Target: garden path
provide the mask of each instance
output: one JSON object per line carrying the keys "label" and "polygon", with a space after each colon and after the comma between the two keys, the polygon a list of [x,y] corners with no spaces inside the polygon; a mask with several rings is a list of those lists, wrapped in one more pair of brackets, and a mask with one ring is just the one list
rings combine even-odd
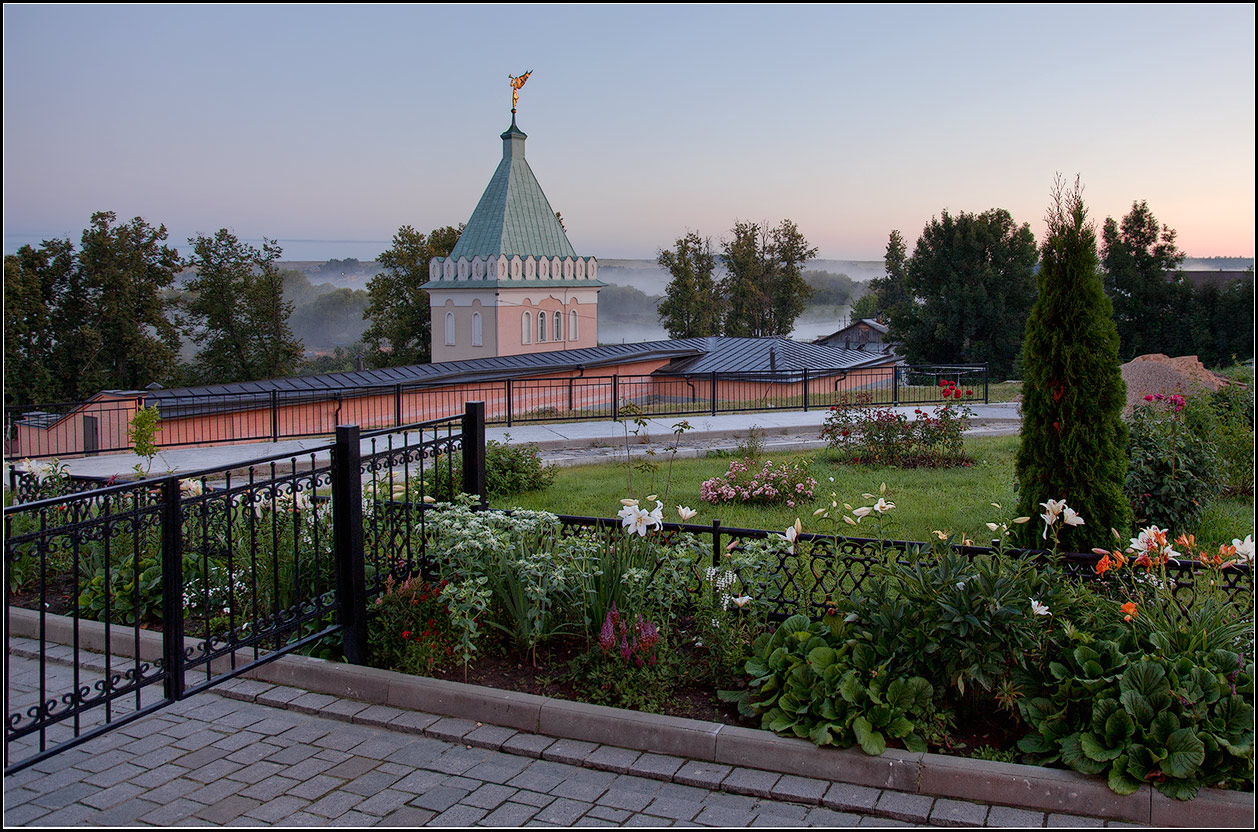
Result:
{"label": "garden path", "polygon": [[[240,679],[171,706],[4,779],[4,826],[146,825],[249,826],[770,826],[1132,826],[1120,822],[942,799],[694,761],[543,736]],[[35,641],[10,639],[9,702],[35,697],[32,680],[39,678]],[[61,662],[57,671],[69,685],[72,666]]]}

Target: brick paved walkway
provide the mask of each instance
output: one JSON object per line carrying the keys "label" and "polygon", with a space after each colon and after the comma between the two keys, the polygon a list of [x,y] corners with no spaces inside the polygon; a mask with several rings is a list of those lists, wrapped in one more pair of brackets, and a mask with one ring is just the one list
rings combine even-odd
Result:
{"label": "brick paved walkway", "polygon": [[[961,826],[1102,826],[1100,820],[940,799],[714,764],[542,736],[244,680],[176,704],[4,779],[4,821],[7,826],[141,825],[324,826],[885,826],[919,824]],[[10,704],[36,697],[28,685],[34,661],[13,655],[9,683]],[[69,666],[59,671],[69,683]]]}

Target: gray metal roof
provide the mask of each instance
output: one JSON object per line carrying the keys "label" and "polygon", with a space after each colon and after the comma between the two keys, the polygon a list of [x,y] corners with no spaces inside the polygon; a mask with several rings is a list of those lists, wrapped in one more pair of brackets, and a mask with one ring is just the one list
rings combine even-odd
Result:
{"label": "gray metal roof", "polygon": [[[656,375],[681,375],[719,373],[743,374],[792,373],[807,370],[849,369],[887,364],[892,356],[773,338],[710,337],[666,340],[408,366],[193,387],[136,391],[101,391],[117,395],[143,395],[149,405],[156,404],[164,419],[268,406],[273,393],[282,404],[325,398],[330,392],[356,396],[396,385],[415,388],[493,381],[585,369],[614,373],[617,365],[657,359],[669,360]],[[31,414],[33,420],[47,422],[50,416]]]}
{"label": "gray metal roof", "polygon": [[480,257],[487,258],[502,255],[528,257],[575,257],[576,253],[525,158],[524,144],[527,137],[516,125],[513,114],[511,127],[501,135],[503,142],[503,157],[450,255],[451,259]]}

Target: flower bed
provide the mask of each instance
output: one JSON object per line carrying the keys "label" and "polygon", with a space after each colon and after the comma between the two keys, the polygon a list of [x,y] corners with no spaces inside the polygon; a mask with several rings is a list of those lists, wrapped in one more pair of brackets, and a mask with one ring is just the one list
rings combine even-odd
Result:
{"label": "flower bed", "polygon": [[[817,510],[820,521],[877,525],[879,557],[856,586],[825,582],[842,539],[805,534],[802,522],[780,534],[734,539],[714,565],[711,547],[683,528],[667,528],[660,500],[650,511],[627,499],[616,527],[573,536],[554,515],[532,512],[510,515],[453,506],[429,518],[435,579],[448,582],[425,597],[444,599],[451,626],[441,637],[452,660],[428,669],[481,680],[492,676],[515,689],[732,722],[754,718],[762,727],[825,745],[857,745],[873,755],[890,746],[974,753],[993,759],[1033,761],[1103,774],[1120,794],[1148,781],[1172,797],[1188,798],[1203,784],[1252,789],[1253,640],[1251,606],[1238,606],[1223,590],[1227,571],[1252,555],[1252,537],[1213,555],[1190,551],[1202,564],[1191,602],[1176,596],[1167,564],[1190,553],[1165,547],[1165,532],[1151,529],[1098,561],[1094,581],[1076,581],[1052,553],[1030,558],[1003,547],[975,554],[944,534],[931,545],[898,546],[885,541],[895,505],[882,490],[871,505]],[[1060,528],[1087,522],[1060,500],[1043,505],[1044,539],[1055,544]],[[786,602],[800,611],[778,625],[771,617]],[[826,599],[822,616],[810,616],[817,597]],[[990,525],[1003,537],[1014,520]]]}

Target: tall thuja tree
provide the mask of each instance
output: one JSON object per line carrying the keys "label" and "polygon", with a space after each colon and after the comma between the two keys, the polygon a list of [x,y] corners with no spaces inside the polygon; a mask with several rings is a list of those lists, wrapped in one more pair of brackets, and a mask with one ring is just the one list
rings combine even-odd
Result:
{"label": "tall thuja tree", "polygon": [[[1062,499],[1083,518],[1085,525],[1066,527],[1060,530],[1060,545],[1064,551],[1085,551],[1112,543],[1111,528],[1125,534],[1132,522],[1132,512],[1123,490],[1128,462],[1127,429],[1121,418],[1126,393],[1119,362],[1119,340],[1110,303],[1103,290],[1093,224],[1087,221],[1079,180],[1070,191],[1059,178],[1047,217],[1047,234],[1041,246],[1041,266],[1038,276],[1038,295],[1027,322],[1023,350],[1023,422],[1015,469],[1020,486],[1019,513],[1035,518],[1044,513],[1043,502]],[[1020,527],[1023,546],[1043,546],[1043,522],[1037,521]]]}

